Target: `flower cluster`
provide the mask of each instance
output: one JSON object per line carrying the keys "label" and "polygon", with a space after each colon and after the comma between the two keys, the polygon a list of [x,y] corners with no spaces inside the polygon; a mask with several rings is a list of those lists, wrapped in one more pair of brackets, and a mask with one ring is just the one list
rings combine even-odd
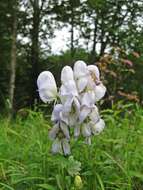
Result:
{"label": "flower cluster", "polygon": [[76,139],[82,135],[85,139],[86,143],[91,144],[91,136],[99,134],[103,130],[105,126],[104,120],[100,118],[100,117],[96,103],[105,95],[106,89],[100,80],[100,74],[97,66],[93,65],[86,65],[86,63],[82,61],[76,61],[73,69],[69,66],[64,67],[61,72],[61,85],[58,91],[54,77],[51,72],[47,71],[42,72],[39,76],[37,80],[38,89],[39,91],[39,95],[41,99],[44,103],[50,102],[56,99],[58,103],[54,105],[54,108],[52,114],[51,119],[54,125],[49,134],[50,138],[53,140],[52,149],[52,153],[62,153],[66,155],[70,154],[70,139],[71,133]]}

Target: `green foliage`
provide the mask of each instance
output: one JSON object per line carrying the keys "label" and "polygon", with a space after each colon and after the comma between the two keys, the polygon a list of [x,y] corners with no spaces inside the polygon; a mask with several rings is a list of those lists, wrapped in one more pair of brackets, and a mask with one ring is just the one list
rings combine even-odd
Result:
{"label": "green foliage", "polygon": [[19,114],[14,122],[7,119],[1,118],[0,121],[0,189],[7,190],[45,190],[43,189],[52,190],[68,190],[75,189],[74,180],[77,175],[81,177],[83,186],[82,190],[94,190],[92,189],[101,190],[109,189],[118,190],[130,190],[135,189],[142,190],[143,170],[143,156],[142,149],[143,143],[142,139],[143,133],[143,110],[138,105],[128,104],[130,105],[125,105],[120,102],[118,104],[113,106],[112,110],[103,110],[102,112],[107,126],[102,134],[94,138],[90,147],[79,140],[71,143],[73,155],[72,156],[66,157],[59,155],[52,155],[50,151],[51,142],[48,138],[48,131],[51,127],[48,121],[43,118],[42,114],[27,110],[27,116],[25,117]]}

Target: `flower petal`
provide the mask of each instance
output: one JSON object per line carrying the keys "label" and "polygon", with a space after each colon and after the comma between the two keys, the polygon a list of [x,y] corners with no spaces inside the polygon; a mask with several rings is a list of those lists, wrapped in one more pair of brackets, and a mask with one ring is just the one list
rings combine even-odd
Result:
{"label": "flower petal", "polygon": [[52,152],[53,154],[58,153],[62,153],[62,147],[61,142],[58,138],[56,139],[55,139],[52,145]]}
{"label": "flower petal", "polygon": [[60,118],[62,122],[63,122],[67,125],[69,125],[69,121],[68,114],[66,114],[63,110],[60,114]]}
{"label": "flower petal", "polygon": [[60,113],[61,113],[63,109],[63,105],[61,104],[56,104],[54,107],[51,118],[52,121],[56,122],[60,120],[61,119],[60,115],[61,117]]}
{"label": "flower petal", "polygon": [[91,136],[87,137],[86,136],[85,142],[86,144],[91,145]]}
{"label": "flower petal", "polygon": [[86,87],[88,83],[88,77],[87,77],[83,76],[85,77],[80,77],[80,78],[76,80],[77,88],[79,92],[79,93],[83,91]]}
{"label": "flower petal", "polygon": [[52,73],[48,71],[43,71],[45,72],[40,73],[39,77],[38,75],[37,84],[38,88],[40,97],[42,101],[46,103],[50,101],[51,101],[56,98],[57,94],[57,88],[56,83],[54,77]]}
{"label": "flower petal", "polygon": [[71,127],[76,125],[78,121],[78,115],[75,113],[71,113],[69,114],[68,123],[69,121],[68,125]]}
{"label": "flower petal", "polygon": [[76,61],[74,65],[74,75],[75,79],[79,79],[78,78],[86,76],[88,73],[88,71],[86,63],[84,61],[78,60],[80,61]]}
{"label": "flower petal", "polygon": [[95,103],[95,95],[94,91],[88,91],[84,93],[82,98],[81,101],[82,106],[93,107],[93,106]]}
{"label": "flower petal", "polygon": [[91,111],[91,108],[89,108],[85,106],[83,107],[82,107],[79,117],[79,122],[82,123],[87,117]]}
{"label": "flower petal", "polygon": [[80,125],[77,124],[74,128],[74,137],[78,137],[80,134]]}
{"label": "flower petal", "polygon": [[94,107],[89,115],[90,120],[94,123],[96,124],[100,119],[100,118],[97,106],[94,106]]}
{"label": "flower petal", "polygon": [[64,135],[67,139],[70,139],[69,130],[68,126],[62,122],[60,123],[60,127]]}
{"label": "flower petal", "polygon": [[100,73],[98,67],[95,65],[88,65],[87,68],[88,66],[88,71],[90,71],[90,73],[93,78],[93,79],[98,80],[100,80]]}
{"label": "flower petal", "polygon": [[74,105],[75,111],[76,109],[76,114],[79,114],[80,110],[80,103],[77,97],[74,97],[73,103]]}
{"label": "flower petal", "polygon": [[71,80],[67,82],[62,85],[60,89],[60,96],[70,96],[70,95],[74,96],[78,96],[78,94],[75,82],[72,80]]}
{"label": "flower petal", "polygon": [[73,73],[73,71],[71,67],[70,66],[67,66],[63,67],[63,68],[61,72],[61,81],[63,84],[71,80],[74,80]]}
{"label": "flower petal", "polygon": [[102,132],[105,126],[105,123],[103,119],[100,119],[99,122],[95,123],[97,124],[92,123],[91,126],[92,133],[95,135],[97,135]]}
{"label": "flower petal", "polygon": [[67,97],[67,99],[65,103],[64,104],[64,111],[65,113],[69,113],[71,111],[72,105],[74,98],[72,96],[68,96],[70,97]]}
{"label": "flower petal", "polygon": [[104,96],[106,91],[106,87],[101,83],[102,84],[97,85],[95,89],[95,97],[96,101],[98,101]]}
{"label": "flower petal", "polygon": [[89,124],[84,123],[82,126],[82,133],[83,137],[87,137],[91,136],[91,130]]}
{"label": "flower petal", "polygon": [[57,123],[57,125],[56,123],[50,131],[49,134],[49,138],[52,140],[54,140],[56,137],[59,131],[59,123]]}
{"label": "flower petal", "polygon": [[64,155],[70,155],[71,154],[70,147],[69,143],[67,139],[63,139],[62,142],[62,144]]}

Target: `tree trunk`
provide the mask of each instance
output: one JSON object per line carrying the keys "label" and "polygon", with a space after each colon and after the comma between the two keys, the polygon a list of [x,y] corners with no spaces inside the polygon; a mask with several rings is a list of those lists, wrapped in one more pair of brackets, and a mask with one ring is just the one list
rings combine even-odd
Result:
{"label": "tree trunk", "polygon": [[105,29],[104,26],[105,28],[104,23],[104,17],[102,14],[101,28],[101,33],[100,40],[101,48],[100,46],[100,51],[99,55],[100,57],[103,56],[104,53],[107,45],[108,40],[108,36],[106,39],[105,33]]}
{"label": "tree trunk", "polygon": [[31,87],[32,85],[31,92],[30,105],[33,106],[35,102],[38,98],[37,89],[37,85],[36,83],[37,79],[39,72],[38,74],[39,70],[38,66],[39,64],[39,29],[40,19],[40,15],[39,0],[34,0],[33,3],[33,24],[31,36],[32,41],[31,50],[31,66],[32,64],[31,72],[31,76],[30,76],[32,80],[31,81]]}
{"label": "tree trunk", "polygon": [[97,39],[96,40],[97,36],[97,19],[95,19],[94,24],[94,33],[93,44],[91,54],[91,62],[94,62],[95,60],[96,51],[96,47]]}
{"label": "tree trunk", "polygon": [[71,57],[75,56],[74,55],[74,11],[72,5],[71,7]]}
{"label": "tree trunk", "polygon": [[[10,108],[10,112],[9,112],[11,116],[13,114],[14,106],[14,96],[15,86],[16,70],[16,49],[17,51],[16,45],[17,29],[17,16],[16,9],[17,11],[16,5],[15,5],[14,4],[13,17],[12,33],[12,40],[11,55],[10,71],[10,77],[9,90],[9,94]],[[16,4],[16,1],[15,3]]]}

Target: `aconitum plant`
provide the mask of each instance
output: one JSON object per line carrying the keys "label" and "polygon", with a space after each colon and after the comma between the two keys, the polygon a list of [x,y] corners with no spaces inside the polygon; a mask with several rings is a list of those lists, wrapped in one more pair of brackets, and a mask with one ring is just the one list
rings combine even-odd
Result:
{"label": "aconitum plant", "polygon": [[100,80],[100,74],[98,69],[96,65],[88,65],[83,61],[76,61],[73,69],[69,66],[64,67],[61,72],[61,85],[58,90],[56,84],[55,79],[52,73],[48,71],[44,71],[38,76],[37,83],[40,98],[44,103],[48,103],[52,101],[56,102],[54,105],[52,114],[51,119],[53,123],[53,127],[49,133],[49,137],[53,140],[52,149],[52,153],[60,153],[66,155],[71,154],[70,145],[70,138],[73,137],[76,139],[80,136],[84,136],[86,144],[91,144],[91,137],[100,133],[104,129],[105,125],[104,120],[100,117],[96,103],[105,95],[106,88]]}

